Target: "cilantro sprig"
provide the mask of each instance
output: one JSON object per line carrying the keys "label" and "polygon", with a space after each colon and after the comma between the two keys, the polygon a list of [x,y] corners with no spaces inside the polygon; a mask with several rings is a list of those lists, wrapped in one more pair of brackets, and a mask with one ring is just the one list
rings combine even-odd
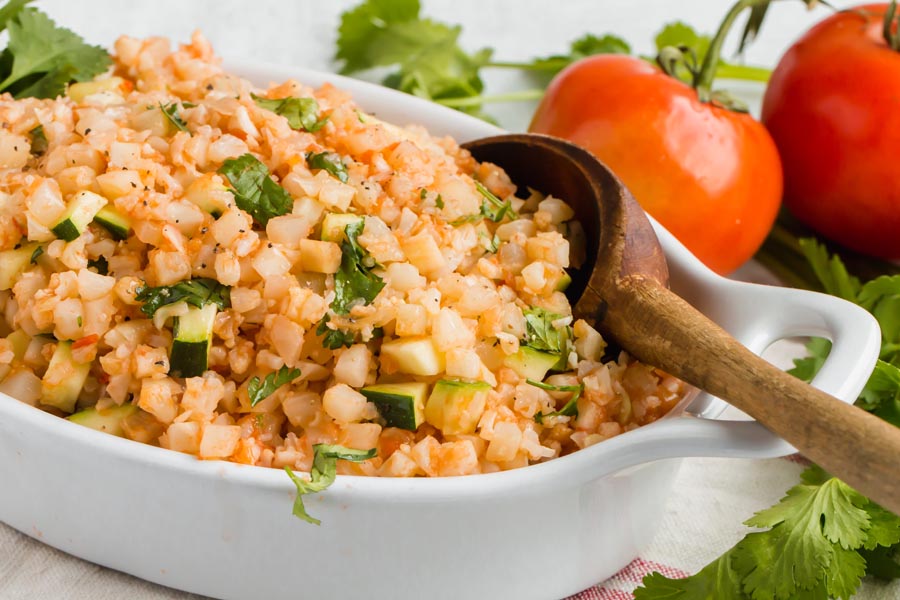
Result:
{"label": "cilantro sprig", "polygon": [[[173,102],[166,104],[160,102],[158,105],[159,109],[169,122],[177,129],[184,132],[190,132],[187,126],[187,124],[180,115],[179,108],[179,103]],[[190,103],[182,103],[181,108],[189,108],[195,106]]]}
{"label": "cilantro sprig", "polygon": [[[802,483],[788,490],[786,497],[778,505],[760,512],[746,522],[748,526],[765,529],[749,534],[726,553],[692,576],[681,580],[670,580],[657,572],[645,577],[641,588],[635,591],[635,600],[698,600],[710,598],[739,599],[850,598],[866,574],[886,579],[900,578],[900,518],[872,502],[814,465],[802,474]],[[849,272],[839,256],[830,254],[816,239],[798,239],[795,250],[803,255],[821,290],[858,304],[876,316],[882,331],[882,344],[879,361],[855,404],[900,428],[900,275],[882,275],[863,284]],[[806,346],[808,356],[794,361],[795,365],[789,372],[807,382],[814,377],[830,352],[830,341],[813,337]]]}
{"label": "cilantro sprig", "polygon": [[277,371],[268,374],[261,381],[258,376],[254,376],[248,383],[248,394],[250,401],[251,407],[255,407],[258,403],[272,395],[277,389],[299,377],[301,373],[300,369],[290,368],[283,366]]}
{"label": "cilantro sprig", "polygon": [[211,303],[216,304],[221,310],[230,307],[230,288],[213,279],[207,278],[198,278],[190,280],[183,281],[171,286],[148,287],[144,286],[138,288],[135,299],[143,304],[140,310],[148,317],[152,317],[161,307],[182,301],[199,308]]}
{"label": "cilantro sprig", "polygon": [[362,462],[372,458],[377,454],[377,449],[361,450],[347,448],[339,445],[313,444],[314,457],[309,480],[299,477],[288,466],[284,467],[287,474],[296,487],[297,493],[293,508],[293,515],[307,522],[317,525],[321,524],[320,520],[309,515],[303,503],[303,496],[320,492],[328,488],[336,480],[336,472],[337,460],[346,460],[354,462]]}
{"label": "cilantro sprig", "polygon": [[556,327],[552,323],[564,318],[564,316],[539,307],[534,307],[523,311],[526,323],[525,344],[533,349],[558,354],[567,354],[569,350],[569,345],[572,335],[570,326]]}
{"label": "cilantro sprig", "polygon": [[323,336],[323,347],[334,350],[344,347],[350,347],[355,343],[356,335],[354,332],[328,326],[331,317],[327,314],[318,322],[315,332],[317,336]]}
{"label": "cilantro sprig", "polygon": [[232,187],[231,191],[239,208],[249,213],[264,228],[271,218],[289,213],[293,207],[293,200],[289,193],[271,178],[268,167],[253,155],[248,153],[236,158],[226,160],[217,172],[227,178]]}
{"label": "cilantro sprig", "polygon": [[335,297],[331,307],[336,314],[347,315],[354,306],[360,303],[367,305],[371,303],[385,286],[385,281],[372,270],[375,265],[375,261],[365,249],[361,247],[357,241],[358,236],[362,233],[364,226],[364,221],[358,221],[345,226],[345,237],[341,244],[342,259],[338,272],[334,276],[334,287]]}
{"label": "cilantro sprig", "polygon": [[348,183],[349,177],[346,167],[338,155],[334,153],[324,151],[319,153],[315,153],[311,152],[306,155],[307,164],[312,169],[319,169],[324,170],[343,183]]}
{"label": "cilantro sprig", "polygon": [[526,379],[527,384],[547,391],[564,392],[571,392],[572,394],[566,403],[561,409],[547,413],[535,413],[534,420],[539,423],[542,423],[544,418],[556,416],[578,416],[577,402],[584,391],[584,384],[559,386],[541,382],[530,379]]}
{"label": "cilantro sprig", "polygon": [[32,97],[43,98],[54,98],[64,93],[66,86],[71,82],[87,81],[104,72],[112,62],[107,52],[100,47],[89,45],[79,36],[70,30],[56,25],[47,15],[37,9],[26,7],[30,0],[12,0],[0,8],[0,31],[7,29],[9,37],[7,46],[0,56],[0,92],[9,92],[16,98]]}
{"label": "cilantro sprig", "polygon": [[319,118],[319,109],[317,101],[310,97],[290,97],[278,99],[270,99],[252,95],[253,99],[257,106],[275,113],[286,118],[290,127],[296,130],[304,130],[310,132],[317,132],[328,122],[329,116]]}

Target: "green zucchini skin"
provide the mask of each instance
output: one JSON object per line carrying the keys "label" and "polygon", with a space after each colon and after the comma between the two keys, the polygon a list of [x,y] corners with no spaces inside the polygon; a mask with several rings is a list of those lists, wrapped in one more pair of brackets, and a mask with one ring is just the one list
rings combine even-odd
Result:
{"label": "green zucchini skin", "polygon": [[126,240],[131,230],[131,224],[130,220],[113,207],[108,204],[99,210],[93,220],[106,229],[115,240],[120,241]]}
{"label": "green zucchini skin", "polygon": [[186,378],[200,376],[208,369],[208,358],[211,345],[213,324],[218,310],[216,304],[208,304],[202,308],[189,307],[188,313],[176,319],[174,330],[174,339],[170,354],[170,374]]}
{"label": "green zucchini skin", "polygon": [[383,384],[370,386],[359,390],[365,397],[374,404],[388,427],[395,427],[415,431],[425,421],[424,410],[426,397],[428,393],[428,384],[419,382],[409,382],[407,383]]}

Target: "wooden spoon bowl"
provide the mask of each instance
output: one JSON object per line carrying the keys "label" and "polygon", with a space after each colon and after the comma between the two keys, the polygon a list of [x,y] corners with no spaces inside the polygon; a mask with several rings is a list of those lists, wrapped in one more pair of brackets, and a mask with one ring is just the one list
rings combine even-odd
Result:
{"label": "wooden spoon bowl", "polygon": [[567,291],[576,318],[584,318],[642,362],[654,365],[690,384],[726,400],[799,449],[804,455],[885,507],[900,515],[900,429],[805,383],[764,361],[667,288],[668,272],[663,253],[649,220],[625,187],[610,170],[586,150],[557,138],[532,134],[510,134],[476,140],[464,145],[477,160],[491,162],[503,167],[517,185],[531,187],[565,200],[574,210],[585,231],[587,260],[580,270],[573,272],[573,283]]}

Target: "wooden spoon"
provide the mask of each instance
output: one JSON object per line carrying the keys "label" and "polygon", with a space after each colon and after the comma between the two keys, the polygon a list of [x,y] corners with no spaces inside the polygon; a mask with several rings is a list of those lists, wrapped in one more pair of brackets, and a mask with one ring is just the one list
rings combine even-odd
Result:
{"label": "wooden spoon", "polygon": [[514,182],[562,198],[572,206],[587,235],[587,258],[584,268],[573,274],[570,297],[575,316],[592,322],[637,359],[660,368],[686,382],[730,402],[800,450],[804,455],[891,511],[900,514],[900,429],[872,415],[837,399],[776,368],[752,352],[667,288],[668,272],[663,252],[647,217],[628,191],[610,170],[584,149],[556,138],[531,134],[512,134],[480,139],[464,145],[477,160],[492,162],[504,168]]}

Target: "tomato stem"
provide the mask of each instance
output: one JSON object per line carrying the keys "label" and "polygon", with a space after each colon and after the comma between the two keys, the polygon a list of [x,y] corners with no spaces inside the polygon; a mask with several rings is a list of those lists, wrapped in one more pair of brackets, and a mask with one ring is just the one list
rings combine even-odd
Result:
{"label": "tomato stem", "polygon": [[770,3],[772,0],[739,0],[728,12],[711,41],[708,50],[700,68],[694,76],[693,86],[697,91],[699,99],[704,102],[709,102],[712,98],[712,85],[718,69],[723,45],[726,38],[738,16],[746,9]]}
{"label": "tomato stem", "polygon": [[897,18],[897,5],[896,0],[891,1],[885,13],[883,24],[883,36],[889,47],[895,51],[900,51],[900,27],[895,27]]}

